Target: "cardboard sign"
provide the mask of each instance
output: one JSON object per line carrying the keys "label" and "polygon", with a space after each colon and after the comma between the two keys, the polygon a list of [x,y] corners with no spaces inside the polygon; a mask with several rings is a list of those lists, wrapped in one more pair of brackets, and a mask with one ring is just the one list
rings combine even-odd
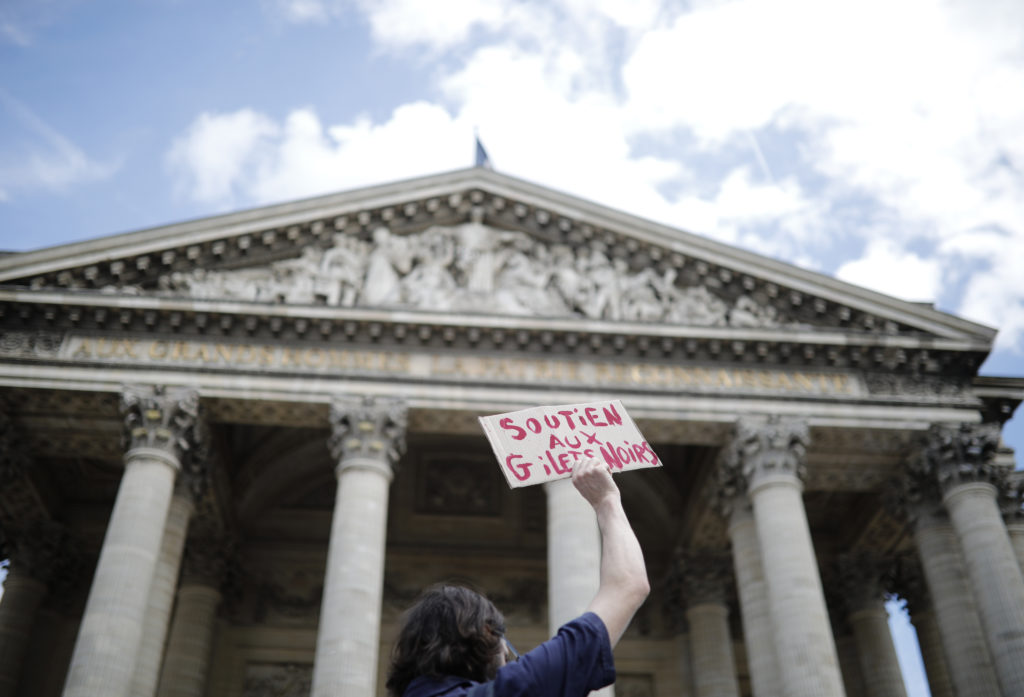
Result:
{"label": "cardboard sign", "polygon": [[592,457],[603,460],[613,472],[661,466],[661,461],[643,437],[618,399],[587,403],[538,407],[479,418],[510,487],[515,488],[570,477],[575,462]]}

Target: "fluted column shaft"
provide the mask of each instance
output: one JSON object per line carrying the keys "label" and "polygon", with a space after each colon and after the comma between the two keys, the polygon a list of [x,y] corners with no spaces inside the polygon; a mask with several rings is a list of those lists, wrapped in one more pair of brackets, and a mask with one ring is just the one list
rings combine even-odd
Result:
{"label": "fluted column shaft", "polygon": [[679,690],[677,694],[681,697],[693,697],[692,692],[692,666],[689,635],[685,633],[677,636],[675,642],[679,683]]}
{"label": "fluted column shaft", "polygon": [[217,609],[222,595],[215,586],[199,581],[186,581],[179,589],[174,617],[167,643],[167,650],[159,685],[158,697],[204,697]]}
{"label": "fluted column shaft", "polygon": [[686,615],[690,628],[691,656],[695,697],[738,697],[739,691],[728,621],[728,609],[723,602],[702,602],[688,606]]}
{"label": "fluted column shaft", "polygon": [[852,635],[845,635],[835,634],[837,654],[840,664],[845,693],[847,697],[869,697],[860,665],[859,653],[856,640]]}
{"label": "fluted column shaft", "polygon": [[928,680],[931,697],[954,697],[953,687],[946,664],[940,633],[934,612],[930,609],[926,610],[916,609],[910,613],[911,622],[916,630],[918,643]]}
{"label": "fluted column shaft", "polygon": [[332,450],[339,462],[336,468],[337,486],[317,640],[312,686],[312,697],[375,697],[376,686],[389,490],[393,474],[391,465],[404,445],[405,411],[400,402],[357,398],[338,399],[332,407]]}
{"label": "fluted column shaft", "polygon": [[754,697],[782,697],[780,677],[772,629],[770,608],[755,521],[752,512],[745,502],[737,502],[730,517],[729,531],[743,626],[748,665]]}
{"label": "fluted column shaft", "polygon": [[64,697],[128,697],[142,634],[142,627],[175,479],[179,466],[178,459],[164,451],[156,449],[136,449],[127,453],[124,473],[108,525],[65,684]]}
{"label": "fluted column shaft", "polygon": [[888,616],[881,598],[871,606],[864,606],[848,614],[848,619],[857,645],[862,674],[869,697],[906,697],[906,692],[900,667],[888,624]]}
{"label": "fluted column shaft", "polygon": [[752,501],[762,553],[783,691],[788,697],[831,697],[844,695],[835,645],[830,626],[819,573],[802,498],[802,484],[795,474],[780,472],[759,474],[751,481],[749,494]]}
{"label": "fluted column shaft", "polygon": [[129,445],[125,458],[125,468],[107,527],[64,687],[64,697],[128,697],[143,634],[143,624],[176,478],[184,463],[191,466],[193,454],[202,442],[198,392],[188,389],[170,389],[148,386],[126,386],[122,394],[121,409],[125,419],[125,435]]}
{"label": "fluted column shaft", "polygon": [[341,694],[368,697],[375,694],[389,485],[391,480],[390,468],[383,462],[350,462],[339,474],[317,642],[313,687],[313,697]]}
{"label": "fluted column shaft", "polygon": [[[600,534],[594,510],[576,490],[570,478],[544,483],[547,504],[548,588],[548,614],[549,632],[553,635],[562,625],[583,613],[599,588],[601,549]],[[596,697],[612,697],[615,689],[612,685],[593,692]]]}
{"label": "fluted column shaft", "polygon": [[1022,571],[1024,574],[1024,520],[1015,520],[1007,523],[1006,527],[1015,556]]}
{"label": "fluted column shaft", "polygon": [[951,524],[938,516],[922,512],[914,522],[914,538],[938,625],[948,669],[957,697],[1001,697],[992,662],[974,603],[972,588],[967,578],[956,535]]}
{"label": "fluted column shaft", "polygon": [[46,585],[20,569],[16,562],[9,569],[3,585],[3,594],[0,600],[0,695],[14,695],[20,678],[22,664],[37,610],[47,591]]}
{"label": "fluted column shaft", "polygon": [[177,586],[182,554],[189,521],[194,509],[191,495],[179,486],[171,500],[158,559],[149,594],[149,601],[143,625],[142,639],[132,681],[131,694],[135,697],[151,697],[156,692],[175,592]]}
{"label": "fluted column shaft", "polygon": [[996,500],[997,488],[985,482],[965,482],[949,487],[944,494],[944,501],[963,551],[967,573],[972,585],[1000,685],[1005,695],[1024,695],[1024,577],[1008,537]]}
{"label": "fluted column shaft", "polygon": [[548,585],[548,616],[549,630],[552,635],[565,623],[580,615],[596,594],[600,578],[600,534],[595,514],[592,508],[576,490],[570,479],[561,479],[544,484],[547,501]]}

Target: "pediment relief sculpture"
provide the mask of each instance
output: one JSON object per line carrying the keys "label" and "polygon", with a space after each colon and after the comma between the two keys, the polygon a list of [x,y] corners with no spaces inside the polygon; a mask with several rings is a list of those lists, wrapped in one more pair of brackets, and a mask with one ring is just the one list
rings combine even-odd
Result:
{"label": "pediment relief sculpture", "polygon": [[306,247],[299,257],[275,262],[260,268],[229,270],[198,269],[161,275],[158,286],[161,291],[206,299],[227,299],[273,303],[416,309],[451,312],[484,312],[523,316],[580,317],[591,319],[660,322],[698,326],[771,327],[784,325],[774,307],[760,303],[747,294],[728,302],[703,286],[679,286],[675,270],[630,269],[626,262],[610,255],[599,241],[576,249],[565,244],[547,244],[522,232],[502,231],[474,221],[456,226],[433,226],[419,233],[397,237],[386,227],[377,227],[370,242],[351,235],[335,234],[331,248]]}

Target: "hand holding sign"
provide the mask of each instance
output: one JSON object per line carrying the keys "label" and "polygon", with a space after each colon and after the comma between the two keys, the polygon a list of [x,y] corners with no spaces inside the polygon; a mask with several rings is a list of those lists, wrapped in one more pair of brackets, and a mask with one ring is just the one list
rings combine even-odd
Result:
{"label": "hand holding sign", "polygon": [[609,466],[597,458],[589,458],[581,461],[574,468],[572,475],[573,484],[580,493],[595,510],[609,497],[620,498],[619,491],[612,478]]}
{"label": "hand holding sign", "polygon": [[661,462],[617,399],[590,403],[538,407],[480,418],[481,424],[495,452],[507,481],[512,488],[537,484],[571,476],[575,464],[589,458],[596,458],[605,463],[612,472],[660,466]]}

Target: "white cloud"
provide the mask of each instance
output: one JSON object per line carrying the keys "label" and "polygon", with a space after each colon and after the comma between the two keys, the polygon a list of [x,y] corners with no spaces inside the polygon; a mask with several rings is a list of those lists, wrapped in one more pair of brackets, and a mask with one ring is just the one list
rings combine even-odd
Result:
{"label": "white cloud", "polygon": [[0,36],[10,43],[22,47],[26,47],[32,44],[32,40],[30,34],[22,28],[10,21],[0,21]]}
{"label": "white cloud", "polygon": [[925,258],[908,250],[899,248],[891,239],[874,239],[868,243],[863,255],[858,259],[844,263],[836,272],[836,278],[886,294],[913,301],[934,301],[938,294],[942,277],[939,260]]}
{"label": "white cloud", "polygon": [[286,19],[291,22],[298,23],[312,22],[317,23],[325,23],[333,14],[331,6],[321,0],[279,0],[278,6]]}
{"label": "white cloud", "polygon": [[11,118],[14,127],[21,130],[24,143],[23,151],[7,158],[8,162],[0,166],[0,189],[5,193],[1,200],[8,200],[13,192],[42,190],[63,191],[76,184],[108,178],[118,169],[117,163],[102,163],[91,158],[73,142],[51,126],[19,100],[0,88],[0,109]]}
{"label": "white cloud", "polygon": [[495,30],[508,23],[516,12],[514,3],[507,0],[447,0],[440,2],[417,0],[362,0],[359,4],[368,17],[374,38],[389,46],[402,47],[423,44],[435,49],[445,49],[465,41],[475,28]]}
{"label": "white cloud", "polygon": [[186,133],[175,141],[168,155],[168,163],[179,178],[179,185],[186,189],[191,197],[204,202],[230,203],[238,189],[243,188],[267,166],[267,159],[273,154],[268,151],[271,140],[279,134],[279,128],[266,116],[247,109],[227,114],[202,114],[195,120]]}
{"label": "white cloud", "polygon": [[[437,100],[399,104],[386,119],[322,125],[313,109],[294,111],[281,125],[264,118],[268,131],[241,143],[223,168],[194,154],[184,159],[194,196],[266,201],[470,165],[471,130],[476,125],[498,170],[809,267],[836,271],[842,278],[905,298],[937,300],[941,306],[1007,328],[1001,341],[1024,352],[1024,332],[1017,330],[1024,299],[1006,254],[1024,239],[1024,53],[1024,5],[1007,0],[988,3],[871,0],[823,3],[812,0],[698,0],[685,8],[673,2],[460,0],[440,4],[423,0],[287,0],[293,20],[320,21],[354,9],[364,15],[380,50],[400,51],[436,66]],[[1003,229],[998,245],[978,231]],[[965,270],[964,260],[989,271],[984,277]],[[184,141],[200,140],[198,124]]]}
{"label": "white cloud", "polygon": [[971,319],[1001,329],[997,339],[997,348],[1021,351],[1019,347],[1024,344],[1024,279],[1021,262],[1024,257],[1024,235],[1014,235],[990,230],[965,232],[945,242],[941,250],[950,257],[951,263],[979,267],[967,280],[963,296],[957,307],[958,312]]}
{"label": "white cloud", "polygon": [[225,114],[202,114],[173,146],[168,159],[183,189],[194,199],[223,206],[239,203],[265,203],[319,194],[356,186],[464,167],[471,164],[472,126],[451,117],[442,107],[421,102],[396,108],[389,121],[377,125],[365,118],[349,124],[324,127],[313,109],[299,109],[290,113],[281,125],[267,116],[247,109]]}

